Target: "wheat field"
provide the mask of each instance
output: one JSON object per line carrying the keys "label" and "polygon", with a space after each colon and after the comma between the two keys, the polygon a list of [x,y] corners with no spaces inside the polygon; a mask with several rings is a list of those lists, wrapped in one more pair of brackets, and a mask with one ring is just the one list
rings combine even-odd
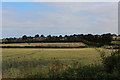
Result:
{"label": "wheat field", "polygon": [[[53,65],[55,63],[59,63],[68,67],[68,66],[75,65],[72,63],[78,63],[82,66],[97,63],[97,64],[101,64],[101,59],[100,54],[96,49],[92,48],[84,48],[62,49],[56,49],[38,48],[40,49],[32,48],[3,48],[2,51],[3,70],[3,78],[23,78],[30,74],[31,75],[36,74],[34,73],[40,72],[44,74],[46,74]],[[24,73],[22,72],[27,71]],[[106,55],[108,55],[107,53]]]}
{"label": "wheat field", "polygon": [[36,46],[49,47],[74,47],[87,46],[83,43],[81,42],[78,42],[74,43],[19,43],[5,44],[0,44],[0,46],[24,46],[22,47],[27,46]]}

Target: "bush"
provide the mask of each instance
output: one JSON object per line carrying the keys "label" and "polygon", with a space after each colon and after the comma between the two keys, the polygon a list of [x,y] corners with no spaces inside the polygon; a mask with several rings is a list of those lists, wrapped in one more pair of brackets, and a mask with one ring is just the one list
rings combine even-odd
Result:
{"label": "bush", "polygon": [[[86,66],[72,65],[74,66],[69,68],[63,72],[58,74],[59,73],[53,73],[57,75],[51,76],[57,78],[72,79],[88,80],[104,80],[113,79],[118,80],[120,79],[119,75],[120,77],[120,55],[119,51],[117,51],[112,53],[111,52],[111,56],[106,57],[103,55],[101,56],[102,58],[103,65],[97,65],[95,64]],[[53,75],[52,73],[51,75]]]}
{"label": "bush", "polygon": [[108,73],[112,73],[116,71],[118,71],[120,74],[120,55],[118,50],[117,52],[115,52],[111,53],[111,56],[109,56],[104,59],[103,60],[104,67],[105,69]]}

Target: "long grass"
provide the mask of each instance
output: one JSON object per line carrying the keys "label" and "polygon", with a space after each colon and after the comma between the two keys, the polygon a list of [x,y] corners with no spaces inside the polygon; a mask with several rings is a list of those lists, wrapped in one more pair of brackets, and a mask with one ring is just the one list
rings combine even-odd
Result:
{"label": "long grass", "polygon": [[[9,78],[19,77],[17,78],[21,77],[25,77],[25,75],[27,75],[39,72],[44,73],[48,73],[49,69],[53,69],[50,67],[52,67],[57,63],[61,63],[57,66],[59,67],[61,64],[61,69],[64,65],[64,69],[66,66],[67,68],[71,66],[71,64],[75,63],[79,63],[82,65],[80,66],[96,63],[100,64],[101,62],[100,63],[100,58],[99,54],[95,49],[91,48],[87,48],[71,49],[30,49],[26,48],[28,49],[21,48],[23,49],[19,48],[5,48],[1,51],[3,51],[3,77],[7,78],[11,77]],[[25,71],[27,72],[23,73],[25,69]],[[52,68],[55,69],[57,68]]]}
{"label": "long grass", "polygon": [[[2,55],[3,57],[3,78],[37,78],[48,78],[57,76],[62,77],[65,71],[69,69],[74,71],[73,68],[78,66],[85,67],[83,66],[88,66],[94,64],[101,65],[101,57],[99,51],[96,50],[104,50],[101,48],[96,48],[98,49],[90,48],[84,48],[62,49],[44,49],[26,48],[4,48],[2,49],[3,53]],[[109,55],[109,53],[104,54],[107,55]],[[107,52],[106,49],[105,51]],[[60,74],[63,73],[62,75]],[[66,72],[65,74],[67,74]],[[70,75],[72,75],[71,73]]]}

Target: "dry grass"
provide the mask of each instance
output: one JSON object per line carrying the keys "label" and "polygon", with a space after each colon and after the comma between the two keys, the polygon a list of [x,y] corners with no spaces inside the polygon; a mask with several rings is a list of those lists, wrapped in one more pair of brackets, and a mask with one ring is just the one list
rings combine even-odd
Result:
{"label": "dry grass", "polygon": [[53,47],[51,46],[56,47],[73,47],[86,46],[84,43],[80,42],[76,43],[19,43],[5,44],[0,44],[0,46],[39,46],[48,47],[46,46]]}

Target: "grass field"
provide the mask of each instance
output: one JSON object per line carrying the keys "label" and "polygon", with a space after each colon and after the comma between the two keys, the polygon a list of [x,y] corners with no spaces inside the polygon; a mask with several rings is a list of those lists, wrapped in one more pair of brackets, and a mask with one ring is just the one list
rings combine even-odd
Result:
{"label": "grass field", "polygon": [[[57,70],[61,69],[65,69],[73,65],[75,65],[79,63],[82,66],[97,63],[97,64],[101,64],[101,59],[99,51],[93,48],[88,48],[66,49],[37,49],[31,48],[33,49],[27,48],[4,48],[2,49],[3,53],[2,55],[3,61],[3,78],[23,78],[27,76],[28,75],[32,75],[38,72],[41,72],[43,74],[47,74],[50,69]],[[59,67],[56,68],[56,66],[54,69],[55,63],[59,63]],[[109,51],[104,50],[106,51],[106,55],[109,55]],[[102,50],[104,49],[100,49],[98,50]]]}
{"label": "grass field", "polygon": [[120,44],[120,41],[113,41],[110,43],[115,44]]}
{"label": "grass field", "polygon": [[5,44],[0,44],[0,46],[24,46],[22,47],[27,46],[35,46],[48,47],[75,47],[86,46],[84,43],[80,42],[76,43],[19,43]]}

